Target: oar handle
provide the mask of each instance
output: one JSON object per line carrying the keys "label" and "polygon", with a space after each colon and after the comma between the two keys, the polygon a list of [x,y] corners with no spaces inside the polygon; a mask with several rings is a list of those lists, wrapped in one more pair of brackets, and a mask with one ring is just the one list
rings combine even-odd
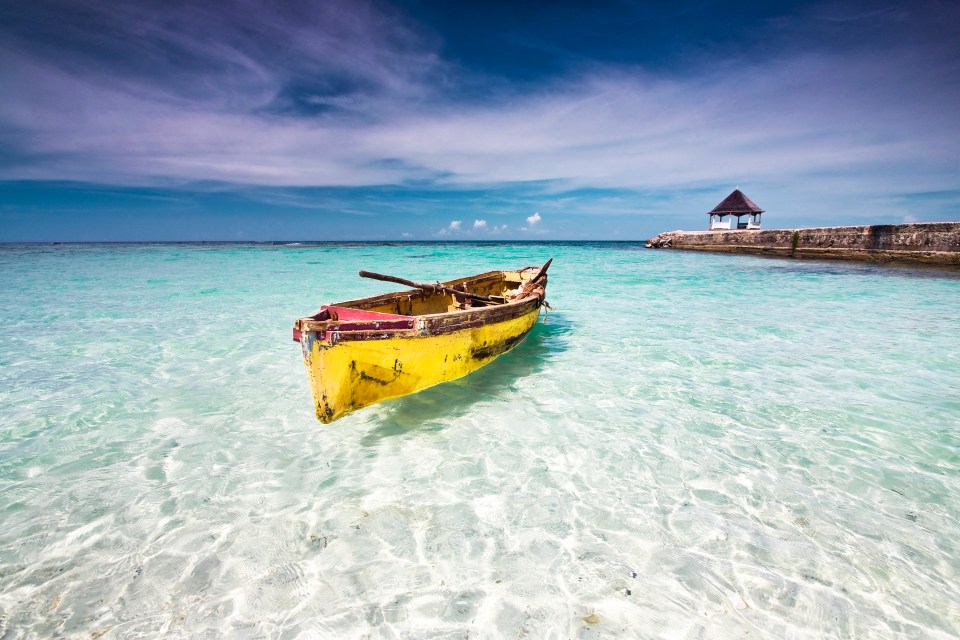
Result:
{"label": "oar handle", "polygon": [[359,273],[360,277],[396,283],[411,287],[435,291],[437,286],[433,285],[427,285],[418,283],[398,277],[360,270]]}

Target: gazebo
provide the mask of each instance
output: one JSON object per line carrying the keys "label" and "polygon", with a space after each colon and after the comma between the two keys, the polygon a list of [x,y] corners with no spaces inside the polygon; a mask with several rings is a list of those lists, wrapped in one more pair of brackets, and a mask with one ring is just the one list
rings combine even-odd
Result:
{"label": "gazebo", "polygon": [[[764,211],[759,207],[737,188],[729,195],[708,214],[710,217],[709,230],[732,230],[732,220],[735,215],[737,220],[736,229],[759,229],[761,215]],[[741,216],[748,216],[747,222],[741,222]],[[725,216],[731,216],[725,220]]]}

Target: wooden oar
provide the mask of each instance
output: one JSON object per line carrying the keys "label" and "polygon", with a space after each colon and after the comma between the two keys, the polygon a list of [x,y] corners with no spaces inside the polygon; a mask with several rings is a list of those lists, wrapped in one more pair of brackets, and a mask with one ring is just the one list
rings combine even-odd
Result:
{"label": "wooden oar", "polygon": [[552,258],[550,258],[541,268],[535,276],[529,282],[533,283],[537,281],[546,274],[548,269],[552,262]]}
{"label": "wooden oar", "polygon": [[525,283],[522,287],[518,297],[524,297],[536,288],[538,280],[544,277],[552,261],[551,257],[539,270],[536,275]]}
{"label": "wooden oar", "polygon": [[437,292],[442,291],[473,300],[493,304],[501,304],[501,302],[485,296],[459,291],[453,288],[438,284],[424,284],[418,283],[402,278],[360,270],[359,274],[361,277],[400,284],[414,288],[432,292]]}

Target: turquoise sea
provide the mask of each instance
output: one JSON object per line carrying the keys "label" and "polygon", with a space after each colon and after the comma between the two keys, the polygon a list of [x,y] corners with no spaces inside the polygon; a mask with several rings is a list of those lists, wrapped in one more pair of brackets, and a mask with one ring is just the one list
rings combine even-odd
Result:
{"label": "turquoise sea", "polygon": [[[954,638],[960,635],[960,274],[934,270],[645,250],[638,244],[314,244],[0,245],[0,638]],[[554,310],[517,349],[462,380],[370,407],[324,427],[315,420],[299,346],[290,339],[293,320],[329,303],[389,290],[391,285],[356,277],[360,268],[427,281],[542,263],[553,256],[547,297]]]}

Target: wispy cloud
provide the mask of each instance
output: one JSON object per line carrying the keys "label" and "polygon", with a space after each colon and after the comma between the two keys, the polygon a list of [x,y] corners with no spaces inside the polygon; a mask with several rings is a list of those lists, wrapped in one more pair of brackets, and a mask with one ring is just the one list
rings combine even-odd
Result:
{"label": "wispy cloud", "polygon": [[[236,0],[214,9],[211,5],[75,0],[0,9],[0,87],[0,132],[6,149],[0,157],[0,180],[63,180],[172,187],[207,181],[251,188],[428,184],[437,190],[497,189],[510,184],[534,184],[544,198],[543,211],[562,210],[562,200],[577,189],[630,190],[634,199],[593,201],[597,209],[628,212],[670,207],[642,197],[646,192],[752,184],[751,198],[770,193],[798,208],[867,210],[866,198],[957,188],[960,135],[960,47],[940,25],[960,21],[960,9],[949,3],[935,3],[936,13],[917,10],[888,13],[816,10],[805,20],[846,25],[883,21],[896,27],[901,38],[884,42],[868,33],[844,49],[797,36],[773,55],[744,62],[736,59],[698,60],[687,75],[646,66],[596,62],[526,90],[519,86],[506,87],[510,100],[492,104],[449,91],[466,71],[443,59],[441,39],[385,3],[315,0],[294,4]],[[61,10],[80,21],[77,29],[58,31],[53,26]],[[530,229],[542,219],[539,212],[526,219]],[[438,233],[461,231],[457,221]],[[473,230],[486,229],[485,220],[477,219]]]}
{"label": "wispy cloud", "polygon": [[[465,185],[523,181],[560,180],[574,186],[644,188],[820,175],[884,175],[888,187],[931,189],[948,187],[960,121],[944,109],[960,100],[956,86],[918,86],[912,74],[918,61],[897,66],[890,60],[805,57],[680,83],[617,72],[580,80],[569,87],[520,101],[507,109],[465,109],[407,112],[394,106],[383,106],[377,122],[354,123],[328,117],[284,119],[247,110],[223,110],[213,103],[182,105],[144,96],[125,87],[102,87],[87,79],[6,53],[9,69],[2,79],[10,91],[0,107],[0,119],[21,160],[7,163],[0,176],[7,179],[65,179],[156,184],[205,180],[267,185],[351,185],[399,183],[428,176],[440,184]],[[926,93],[922,100],[898,97],[898,91]],[[381,158],[402,158],[403,163],[383,163]]]}

